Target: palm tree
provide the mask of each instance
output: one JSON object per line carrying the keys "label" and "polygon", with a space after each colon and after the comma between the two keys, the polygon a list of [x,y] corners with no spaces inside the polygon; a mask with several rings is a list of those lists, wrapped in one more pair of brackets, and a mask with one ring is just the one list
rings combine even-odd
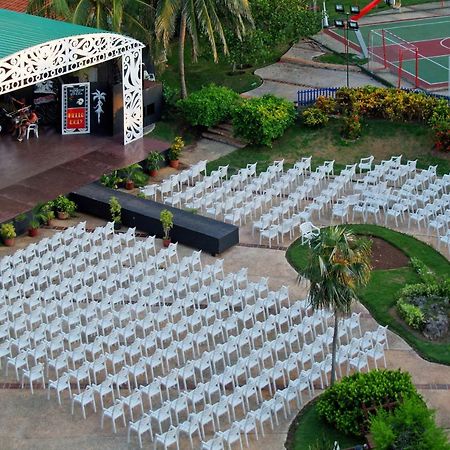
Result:
{"label": "palm tree", "polygon": [[334,312],[334,330],[332,346],[332,356],[331,385],[335,380],[336,352],[339,320],[340,316],[349,314],[353,300],[357,300],[357,290],[367,284],[370,278],[371,268],[370,262],[371,250],[371,240],[356,238],[352,232],[344,227],[330,227],[321,230],[320,234],[311,239],[308,262],[301,275],[310,280],[309,300],[313,309],[325,308]]}
{"label": "palm tree", "polygon": [[242,37],[248,24],[253,25],[250,8],[249,0],[157,0],[155,32],[158,40],[162,42],[163,47],[167,50],[173,36],[178,32],[179,40],[178,52],[180,77],[181,97],[186,99],[187,93],[185,74],[185,63],[184,59],[186,40],[186,36],[189,35],[192,45],[193,60],[196,61],[200,50],[199,43],[199,36],[202,32],[207,36],[213,56],[214,62],[218,62],[217,37],[222,46],[224,54],[228,54],[228,49],[224,31],[224,21],[227,21],[227,26],[231,27],[238,37]]}
{"label": "palm tree", "polygon": [[61,18],[67,21],[82,25],[109,30],[117,33],[126,34],[149,43],[151,42],[151,27],[154,17],[154,9],[151,2],[146,2],[142,0],[30,0],[27,9],[29,13],[46,17],[55,18]]}

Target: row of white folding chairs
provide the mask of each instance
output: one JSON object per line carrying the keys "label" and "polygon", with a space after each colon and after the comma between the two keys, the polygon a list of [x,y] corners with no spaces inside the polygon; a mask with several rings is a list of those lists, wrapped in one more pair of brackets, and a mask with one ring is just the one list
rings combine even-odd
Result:
{"label": "row of white folding chairs", "polygon": [[[68,377],[67,374],[61,377],[53,382],[50,381],[49,390],[53,388],[57,390],[58,396],[59,401],[60,399],[59,394],[61,390],[70,389],[70,386],[68,386],[69,378],[74,376],[79,388],[79,383],[85,379],[90,379],[89,370],[96,361],[91,362],[93,363],[85,362],[83,366],[79,367],[76,371],[74,370],[69,373],[70,377]],[[114,383],[118,386],[125,384],[129,386],[130,380],[130,371],[134,373],[136,379],[136,371],[129,367],[127,368],[123,367],[120,372],[114,375]],[[103,371],[104,362],[102,359],[100,362],[100,367]],[[138,373],[143,374],[143,368],[141,362],[141,367],[136,367],[142,371]],[[162,364],[162,360],[161,357],[158,364]],[[249,346],[251,341],[248,341]]]}
{"label": "row of white folding chairs", "polygon": [[[172,337],[172,327],[168,325],[165,329],[161,329],[161,324],[169,321],[175,317],[165,313],[158,321],[152,323],[152,316],[149,317],[150,324],[145,324],[146,319],[131,321],[124,327],[115,329],[112,321],[106,323],[102,322],[102,329],[99,330],[95,323],[91,321],[86,327],[85,334],[85,339],[90,337],[97,336],[93,344],[83,344],[90,349],[91,354],[101,353],[103,349],[103,345],[105,342],[109,350],[113,344],[126,343],[131,337],[135,342],[136,338],[136,324],[141,327],[145,337],[151,337],[152,342],[156,341],[163,347],[167,339]],[[237,321],[240,319],[245,327],[250,319],[254,325],[253,314],[257,314],[262,313],[265,319],[267,317],[260,305],[255,304],[253,307],[248,305],[244,310],[230,318],[232,322],[231,327],[227,328],[227,322],[216,322],[216,332],[214,329],[214,324],[211,326],[205,326],[196,332],[200,334],[202,330],[206,332],[206,339],[211,333],[217,333],[217,329],[223,338],[224,334],[228,336],[228,331],[235,329],[237,330]],[[37,342],[38,346],[43,347],[38,349],[40,356],[45,358],[47,351],[50,351],[52,357],[59,352],[64,351],[64,341],[61,334],[67,339],[71,339],[69,346],[71,352],[73,343],[80,343],[83,341],[81,328],[76,329],[67,334],[58,332],[60,331],[56,328],[56,337],[52,335],[53,340],[49,342],[45,340]],[[199,311],[199,324],[208,324],[208,320],[206,315],[209,311],[204,309]],[[25,340],[26,334],[22,334],[20,338],[24,343],[17,351],[22,352],[31,344]],[[12,357],[11,347],[10,347],[8,363],[15,365],[17,360],[22,358]],[[106,336],[102,336],[98,334],[100,331],[112,328],[113,332]],[[153,332],[156,328],[161,334],[154,332],[152,336],[145,333],[148,331]],[[36,352],[32,349],[28,352],[33,355],[36,363]],[[214,309],[212,314],[213,321],[218,318]],[[10,340],[12,346],[16,344],[14,340]],[[189,323],[186,323],[185,330],[187,331]],[[175,334],[179,336],[181,329]],[[115,339],[110,339],[115,333]],[[181,316],[181,307],[178,314]],[[162,309],[156,314],[161,314]],[[86,328],[90,328],[89,334]],[[213,340],[216,336],[212,334]],[[201,318],[204,314],[205,319]],[[191,327],[190,332],[194,331]]]}
{"label": "row of white folding chairs", "polygon": [[[194,391],[185,395],[193,399],[200,398],[205,408],[206,406],[205,398],[207,394],[210,404],[212,395],[215,391],[220,393],[220,386],[225,393],[225,387],[231,384],[234,389],[232,396],[238,396],[237,400],[241,402],[245,411],[245,403],[240,391],[241,389],[237,387],[242,377],[245,377],[245,383],[243,387],[247,392],[246,403],[254,394],[257,398],[259,390],[260,402],[262,399],[261,392],[262,388],[268,388],[272,393],[272,387],[276,391],[276,382],[280,380],[285,384],[287,379],[290,379],[290,373],[295,369],[298,375],[299,369],[295,359],[297,354],[293,353],[285,363],[278,362],[273,364],[273,356],[269,357],[272,361],[271,366],[275,366],[270,369],[266,367],[262,368],[257,358],[255,364],[255,357],[259,356],[264,357],[261,351],[255,349],[250,355],[245,358],[240,357],[235,365],[227,366],[220,376],[213,372],[210,380],[215,382],[213,386],[204,387],[211,384],[211,381],[205,384],[203,380],[199,385],[195,381],[195,372],[192,367],[189,378],[194,378],[194,383],[198,386]],[[167,393],[167,397],[170,397],[168,386],[176,388],[178,393],[185,394],[180,388],[179,370],[175,369],[167,375],[165,380],[160,378],[156,380],[151,388],[152,395],[160,398],[162,403],[163,391],[163,386]],[[152,411],[151,417],[168,420],[167,409],[167,403],[164,403],[159,410]],[[227,406],[232,405],[236,406],[236,400],[226,402],[221,409],[226,413]],[[251,368],[257,368],[259,375],[252,379]],[[136,424],[130,423],[130,428],[138,432],[140,422]],[[294,361],[294,367],[289,365],[289,360]],[[193,401],[193,408],[196,413],[195,401]],[[322,374],[320,374],[321,384],[323,388]],[[161,421],[158,420],[161,432]],[[252,390],[246,388],[251,386]],[[210,364],[215,360],[211,359]],[[258,383],[260,378],[262,383]],[[151,421],[149,424],[151,429]]]}
{"label": "row of white folding chairs", "polygon": [[[161,306],[169,297],[174,303],[168,309],[178,307],[181,313],[180,307],[176,305],[174,291],[168,286],[168,296],[156,297],[156,291],[152,292],[153,299],[149,302],[145,297],[137,298],[138,304],[124,305],[118,312],[113,309],[118,304],[123,304],[122,297],[123,292],[119,292],[119,303],[115,303],[112,299],[106,299],[98,303],[89,303],[86,308],[77,311],[72,297],[64,298],[60,301],[49,302],[45,307],[36,307],[28,314],[23,313],[21,307],[17,308],[22,314],[15,318],[13,322],[6,321],[1,328],[1,338],[17,338],[19,334],[27,330],[37,332],[34,326],[47,328],[47,326],[53,330],[61,330],[65,323],[69,330],[80,325],[92,328],[94,320],[101,324],[108,320],[112,321],[116,319],[122,324],[123,318],[129,318],[133,315],[137,317],[140,312],[148,312],[152,306]],[[269,294],[268,290],[267,279],[263,278],[257,283],[248,284],[245,270],[241,269],[241,271],[228,277],[224,281],[230,280],[226,287],[235,290],[238,283],[244,282],[246,286],[244,290],[237,290],[235,294],[227,300],[230,308],[237,304],[243,307],[249,299],[256,300],[256,295],[260,296],[265,292]],[[211,299],[209,289],[204,286],[199,290],[206,289],[203,296],[192,293],[181,302],[185,313],[188,306],[200,308],[203,299],[207,303]],[[282,288],[279,293],[272,293],[270,304],[276,307],[285,299],[289,302],[289,296],[286,288]],[[40,333],[45,337],[45,329]],[[221,293],[218,289],[217,293],[221,298]],[[17,302],[14,306],[19,306]]]}
{"label": "row of white folding chairs", "polygon": [[[117,278],[124,283],[131,282],[147,274],[154,273],[154,277],[164,281],[164,285],[168,284],[163,275],[167,272],[158,268],[163,264],[177,268],[176,263],[171,263],[172,259],[178,260],[175,243],[171,249],[163,249],[154,257],[150,256],[144,261],[136,264],[133,269],[121,265],[122,262],[120,258],[114,260],[106,260],[93,268],[89,267],[79,273],[70,273],[66,270],[64,278],[60,279],[58,271],[53,274],[46,272],[30,278],[23,284],[11,287],[2,291],[4,300],[10,305],[16,300],[29,301],[22,298],[28,295],[39,297],[39,288],[44,287],[43,296],[45,302],[53,296],[59,300],[68,292],[76,293],[81,287],[90,288],[94,285],[108,285],[108,277],[112,279]],[[201,252],[193,252],[192,255],[184,257],[182,261],[184,268],[188,270],[202,267],[200,256]],[[220,260],[218,265],[210,268],[216,274],[224,271],[218,266],[224,262]],[[51,283],[55,278],[60,282],[56,285]],[[34,283],[32,287],[29,283]]]}
{"label": "row of white folding chairs", "polygon": [[[123,248],[124,245],[134,242],[135,232],[134,228],[128,229],[127,233],[122,233],[118,235],[114,235],[113,224],[109,223],[103,227],[98,227],[91,233],[85,232],[85,221],[78,225],[56,234],[51,238],[44,238],[38,243],[31,244],[26,248],[17,252],[12,256],[3,258],[1,264],[3,274],[9,269],[24,270],[29,271],[36,267],[41,267],[42,261],[59,262],[63,261],[67,255],[68,256],[67,252],[83,249],[88,250],[93,246],[102,243],[106,243],[114,240],[116,247]],[[69,231],[70,239],[61,237]],[[112,228],[112,234],[109,233]]]}
{"label": "row of white folding chairs", "polygon": [[[140,242],[137,246],[120,248],[118,253],[114,253],[107,244],[91,248],[88,252],[81,252],[76,255],[66,255],[61,248],[62,254],[55,253],[42,258],[35,266],[33,262],[27,265],[23,264],[7,271],[3,274],[0,288],[7,289],[13,288],[17,290],[21,288],[17,284],[26,284],[31,290],[31,285],[39,276],[41,272],[60,280],[68,275],[72,276],[77,272],[83,272],[87,270],[90,264],[94,268],[90,269],[95,273],[96,268],[103,271],[106,269],[111,270],[115,267],[117,271],[126,263],[129,265],[134,265],[138,259],[144,260],[150,258],[150,253],[156,253],[154,247],[154,236],[147,240]],[[160,258],[164,259],[162,253]]]}
{"label": "row of white folding chairs", "polygon": [[[68,229],[56,233],[50,238],[43,238],[37,243],[32,243],[23,249],[19,249],[14,254],[5,256],[0,259],[0,274],[6,269],[12,268],[21,263],[28,263],[33,258],[42,256],[43,253],[54,250],[60,246],[64,245],[66,241],[68,241],[76,237],[82,236],[85,232],[85,228],[86,222],[81,222],[75,226],[66,228]],[[105,231],[109,226],[110,225],[105,225]]]}

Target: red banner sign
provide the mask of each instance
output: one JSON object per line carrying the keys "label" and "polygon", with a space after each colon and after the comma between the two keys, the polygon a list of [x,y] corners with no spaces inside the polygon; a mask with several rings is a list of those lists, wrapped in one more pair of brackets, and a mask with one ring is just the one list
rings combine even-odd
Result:
{"label": "red banner sign", "polygon": [[67,118],[66,127],[69,129],[84,129],[86,126],[86,108],[67,108]]}

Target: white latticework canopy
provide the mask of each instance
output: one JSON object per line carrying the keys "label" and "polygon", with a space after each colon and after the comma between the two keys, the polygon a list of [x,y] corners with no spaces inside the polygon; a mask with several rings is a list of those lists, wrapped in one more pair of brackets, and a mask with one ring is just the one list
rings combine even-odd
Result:
{"label": "white latticework canopy", "polygon": [[82,34],[49,41],[35,46],[30,47],[0,59],[0,95],[81,69],[101,63],[118,57],[122,57],[124,125],[124,144],[127,144],[143,136],[142,60],[142,49],[144,45],[138,41],[125,36],[107,32],[103,33]]}

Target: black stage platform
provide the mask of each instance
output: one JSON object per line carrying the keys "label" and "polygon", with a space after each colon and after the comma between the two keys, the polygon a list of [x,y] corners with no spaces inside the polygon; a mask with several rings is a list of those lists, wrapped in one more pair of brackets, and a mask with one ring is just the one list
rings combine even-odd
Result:
{"label": "black stage platform", "polygon": [[200,249],[213,255],[221,253],[239,242],[239,227],[222,222],[156,202],[118,191],[107,188],[96,182],[85,186],[72,193],[71,196],[78,206],[78,210],[106,219],[110,221],[109,202],[110,197],[115,195],[122,207],[122,221],[124,225],[135,228],[162,238],[163,232],[159,218],[161,210],[166,209],[170,210],[174,216],[174,227],[170,233],[172,241],[194,248]]}

